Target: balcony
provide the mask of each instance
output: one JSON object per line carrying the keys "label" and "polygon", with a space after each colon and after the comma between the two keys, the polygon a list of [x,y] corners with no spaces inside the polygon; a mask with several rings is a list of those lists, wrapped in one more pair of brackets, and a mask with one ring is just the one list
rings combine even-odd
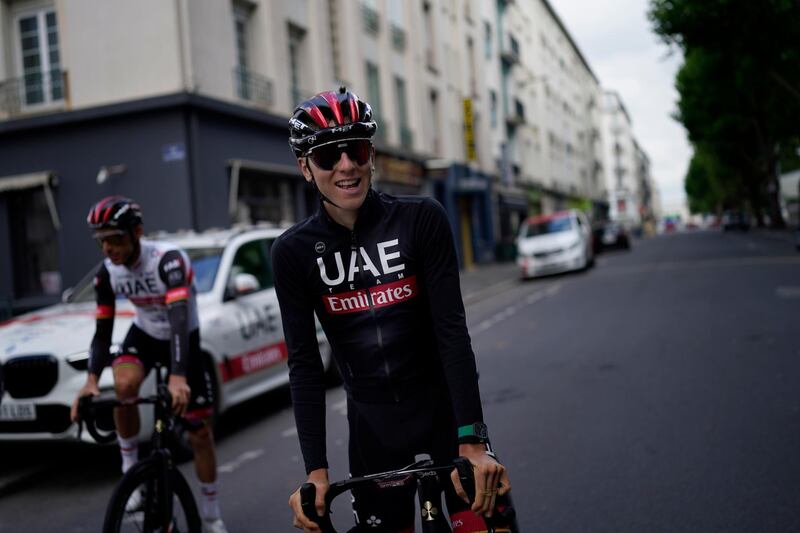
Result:
{"label": "balcony", "polygon": [[20,78],[14,78],[0,81],[0,119],[17,117],[21,115],[49,110],[53,108],[61,109],[68,100],[68,80],[66,71],[54,70],[47,72],[32,73]]}
{"label": "balcony", "polygon": [[233,72],[237,96],[244,100],[252,102],[259,107],[270,108],[274,103],[274,90],[272,81],[261,75],[252,72],[242,67],[236,67]]}

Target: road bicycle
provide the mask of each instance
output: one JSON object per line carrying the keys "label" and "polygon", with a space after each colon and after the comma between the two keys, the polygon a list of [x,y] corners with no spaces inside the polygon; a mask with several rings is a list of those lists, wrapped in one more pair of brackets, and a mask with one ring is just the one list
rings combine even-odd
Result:
{"label": "road bicycle", "polygon": [[[79,405],[80,421],[78,439],[84,425],[97,443],[107,443],[116,439],[116,431],[105,432],[97,427],[97,419],[107,418],[112,408],[148,404],[154,405],[154,430],[152,436],[152,449],[149,456],[140,460],[124,474],[116,486],[106,509],[102,533],[135,532],[160,533],[201,533],[201,519],[188,482],[177,468],[170,450],[175,443],[174,430],[180,419],[172,410],[172,399],[166,384],[164,375],[166,371],[161,364],[155,364],[156,395],[121,401],[115,398],[99,396],[81,398]],[[137,488],[141,496],[141,505],[132,511],[125,509]]]}
{"label": "road bicycle", "polygon": [[[470,502],[474,501],[475,483],[471,464],[465,457],[459,457],[449,464],[436,465],[428,455],[418,455],[414,463],[401,469],[352,478],[331,483],[325,497],[325,511],[322,516],[317,515],[315,506],[316,486],[311,483],[304,483],[300,488],[301,506],[304,514],[320,526],[322,533],[337,533],[329,517],[332,501],[339,495],[359,486],[370,486],[380,487],[390,486],[392,482],[404,480],[411,476],[416,481],[419,504],[422,533],[453,533],[448,520],[442,509],[442,497],[443,483],[449,483],[452,469],[457,468],[460,481],[468,495]],[[487,533],[519,533],[514,509],[510,499],[510,495],[506,493],[504,505],[499,505],[495,514],[489,518],[483,517],[487,525]],[[509,524],[499,527],[499,523]]]}

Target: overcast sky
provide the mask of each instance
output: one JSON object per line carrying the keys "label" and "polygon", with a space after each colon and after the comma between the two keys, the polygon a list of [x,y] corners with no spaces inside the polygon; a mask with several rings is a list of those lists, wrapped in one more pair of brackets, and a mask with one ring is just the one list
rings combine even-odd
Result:
{"label": "overcast sky", "polygon": [[674,87],[674,77],[683,60],[680,52],[669,55],[669,50],[652,32],[646,13],[649,4],[648,0],[611,0],[603,2],[588,2],[584,0],[549,0],[604,88],[617,91],[621,96],[632,120],[634,135],[651,160],[651,173],[660,190],[665,214],[678,209],[685,201],[683,179],[692,153],[683,126],[670,117],[677,107],[677,92]]}

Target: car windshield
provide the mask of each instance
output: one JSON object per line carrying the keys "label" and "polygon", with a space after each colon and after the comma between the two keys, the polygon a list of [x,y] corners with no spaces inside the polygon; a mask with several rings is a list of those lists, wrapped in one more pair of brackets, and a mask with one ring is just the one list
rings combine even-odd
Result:
{"label": "car windshield", "polygon": [[572,226],[571,219],[570,217],[559,217],[548,220],[542,221],[538,223],[533,223],[527,224],[524,234],[525,237],[530,237],[566,231],[570,230]]}
{"label": "car windshield", "polygon": [[[194,273],[194,280],[198,293],[209,292],[213,287],[214,282],[222,256],[223,248],[217,247],[209,248],[189,248],[185,250],[191,260]],[[72,294],[69,298],[70,303],[90,302],[95,300],[95,296],[93,284],[94,276],[99,267],[99,263],[76,285]],[[125,296],[118,296],[119,300]]]}
{"label": "car windshield", "polygon": [[215,247],[213,248],[190,248],[185,250],[191,261],[195,276],[195,284],[199,293],[209,292],[213,287],[214,282],[222,256],[223,249]]}

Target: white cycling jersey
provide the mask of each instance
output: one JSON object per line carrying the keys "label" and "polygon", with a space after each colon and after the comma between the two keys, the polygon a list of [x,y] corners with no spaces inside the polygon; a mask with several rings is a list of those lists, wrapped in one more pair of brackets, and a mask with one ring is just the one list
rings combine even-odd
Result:
{"label": "white cycling jersey", "polygon": [[[108,283],[110,287],[97,287],[102,290],[110,288],[114,295],[127,297],[134,305],[136,310],[134,324],[150,336],[160,340],[170,340],[171,328],[167,312],[167,294],[175,289],[168,285],[169,280],[184,279],[190,288],[188,292],[188,332],[199,327],[195,288],[190,260],[184,251],[171,243],[150,241],[141,238],[140,243],[141,249],[138,261],[133,266],[115,265],[106,257],[103,265],[109,276],[98,274],[96,284]],[[178,253],[182,261],[174,254],[169,254],[177,259],[163,259],[166,254],[173,251]]]}

